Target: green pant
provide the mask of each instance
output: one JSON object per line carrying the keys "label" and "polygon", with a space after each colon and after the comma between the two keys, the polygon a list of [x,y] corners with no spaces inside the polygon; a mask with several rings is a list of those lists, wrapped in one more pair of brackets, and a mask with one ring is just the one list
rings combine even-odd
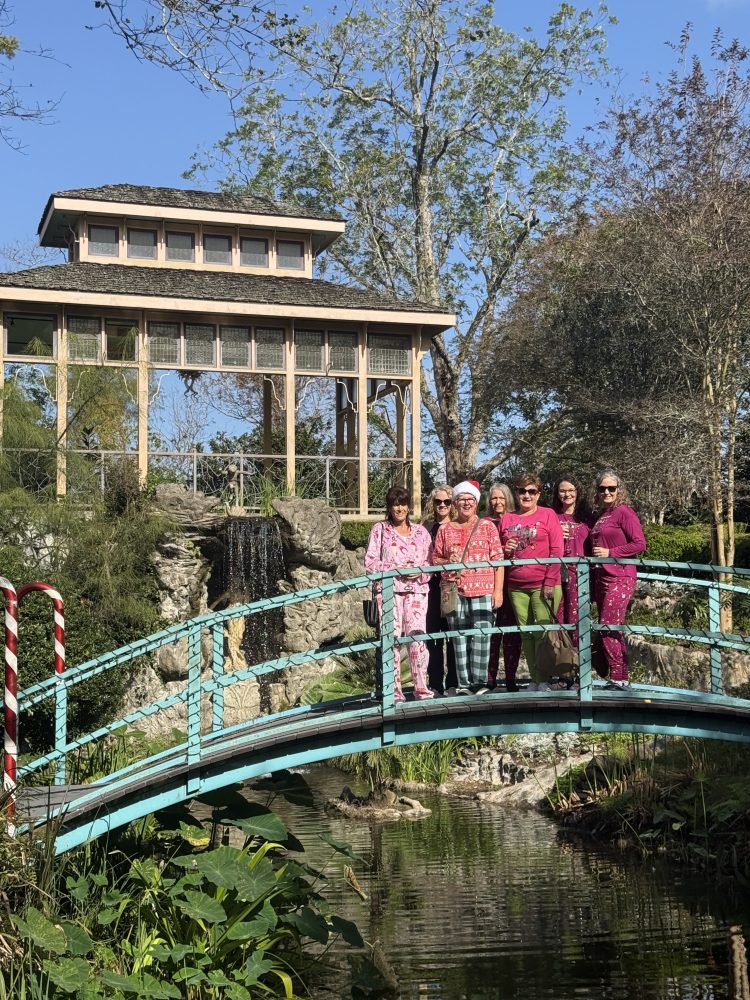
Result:
{"label": "green pant", "polygon": [[[541,588],[529,589],[510,590],[510,597],[518,626],[552,623],[562,597],[562,589],[559,585],[554,588],[554,594],[552,600],[543,601]],[[536,645],[541,640],[543,633],[522,633],[522,647],[529,669],[531,681],[537,683],[542,679],[536,673]],[[549,609],[551,604],[552,616]]]}

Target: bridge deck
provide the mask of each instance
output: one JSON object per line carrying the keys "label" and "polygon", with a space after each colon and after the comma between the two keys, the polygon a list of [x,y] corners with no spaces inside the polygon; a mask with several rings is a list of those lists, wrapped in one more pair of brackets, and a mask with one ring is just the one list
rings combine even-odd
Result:
{"label": "bridge deck", "polygon": [[633,732],[692,735],[750,742],[750,703],[736,698],[637,686],[625,693],[596,688],[591,703],[583,703],[574,691],[504,693],[408,702],[397,705],[391,717],[383,714],[380,701],[365,695],[312,706],[301,714],[287,713],[267,719],[260,719],[202,738],[200,759],[189,759],[185,744],[159,756],[158,762],[144,761],[131,771],[89,785],[29,787],[19,795],[19,813],[34,824],[56,816],[62,850],[151,812],[201,793],[284,767],[307,765],[365,749],[459,737],[534,732]]}

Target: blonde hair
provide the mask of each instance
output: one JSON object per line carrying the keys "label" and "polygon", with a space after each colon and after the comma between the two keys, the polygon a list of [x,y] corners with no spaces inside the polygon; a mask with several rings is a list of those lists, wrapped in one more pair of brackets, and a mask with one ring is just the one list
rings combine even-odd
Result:
{"label": "blonde hair", "polygon": [[630,496],[622,480],[616,472],[610,468],[606,468],[597,477],[592,487],[590,501],[592,509],[596,510],[601,508],[600,498],[598,488],[602,483],[604,479],[611,479],[615,480],[617,487],[616,500],[614,506],[618,506],[621,504],[631,505]]}
{"label": "blonde hair", "polygon": [[448,498],[451,502],[449,510],[449,520],[455,520],[455,510],[452,501],[452,487],[446,484],[441,484],[435,486],[429,495],[422,521],[425,522],[433,520],[433,512],[434,514],[433,502],[437,493],[444,492],[448,494]]}
{"label": "blonde hair", "polygon": [[503,495],[505,499],[505,512],[512,512],[516,510],[515,498],[510,487],[504,483],[496,482],[491,485],[488,496],[488,510],[490,509],[489,504],[492,498],[493,493],[499,493]]}

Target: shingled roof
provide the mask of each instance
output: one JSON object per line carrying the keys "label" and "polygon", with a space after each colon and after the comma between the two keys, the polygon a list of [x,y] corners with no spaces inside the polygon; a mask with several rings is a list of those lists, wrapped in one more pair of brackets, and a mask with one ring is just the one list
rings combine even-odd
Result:
{"label": "shingled roof", "polygon": [[38,267],[16,272],[0,273],[0,288],[28,288],[57,291],[141,296],[280,305],[434,313],[448,311],[440,305],[405,300],[324,280],[218,271],[207,272],[198,270],[82,262]]}
{"label": "shingled roof", "polygon": [[287,202],[276,202],[265,197],[218,192],[127,184],[109,184],[100,187],[71,189],[53,193],[48,200],[38,228],[40,233],[53,198],[62,198],[154,206],[241,213],[271,215],[311,219],[342,221],[342,217],[334,213],[315,212]]}

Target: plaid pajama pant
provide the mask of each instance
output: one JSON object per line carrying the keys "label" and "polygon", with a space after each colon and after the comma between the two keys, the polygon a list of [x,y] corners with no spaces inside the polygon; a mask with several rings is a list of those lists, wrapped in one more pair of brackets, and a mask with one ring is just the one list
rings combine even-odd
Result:
{"label": "plaid pajama pant", "polygon": [[[461,635],[452,639],[454,646],[458,687],[484,686],[486,682],[491,638],[489,634],[469,636]],[[490,628],[494,622],[494,612],[492,608],[492,599],[489,594],[470,598],[459,595],[456,613],[448,616],[449,628],[461,630],[477,627],[484,623]]]}

